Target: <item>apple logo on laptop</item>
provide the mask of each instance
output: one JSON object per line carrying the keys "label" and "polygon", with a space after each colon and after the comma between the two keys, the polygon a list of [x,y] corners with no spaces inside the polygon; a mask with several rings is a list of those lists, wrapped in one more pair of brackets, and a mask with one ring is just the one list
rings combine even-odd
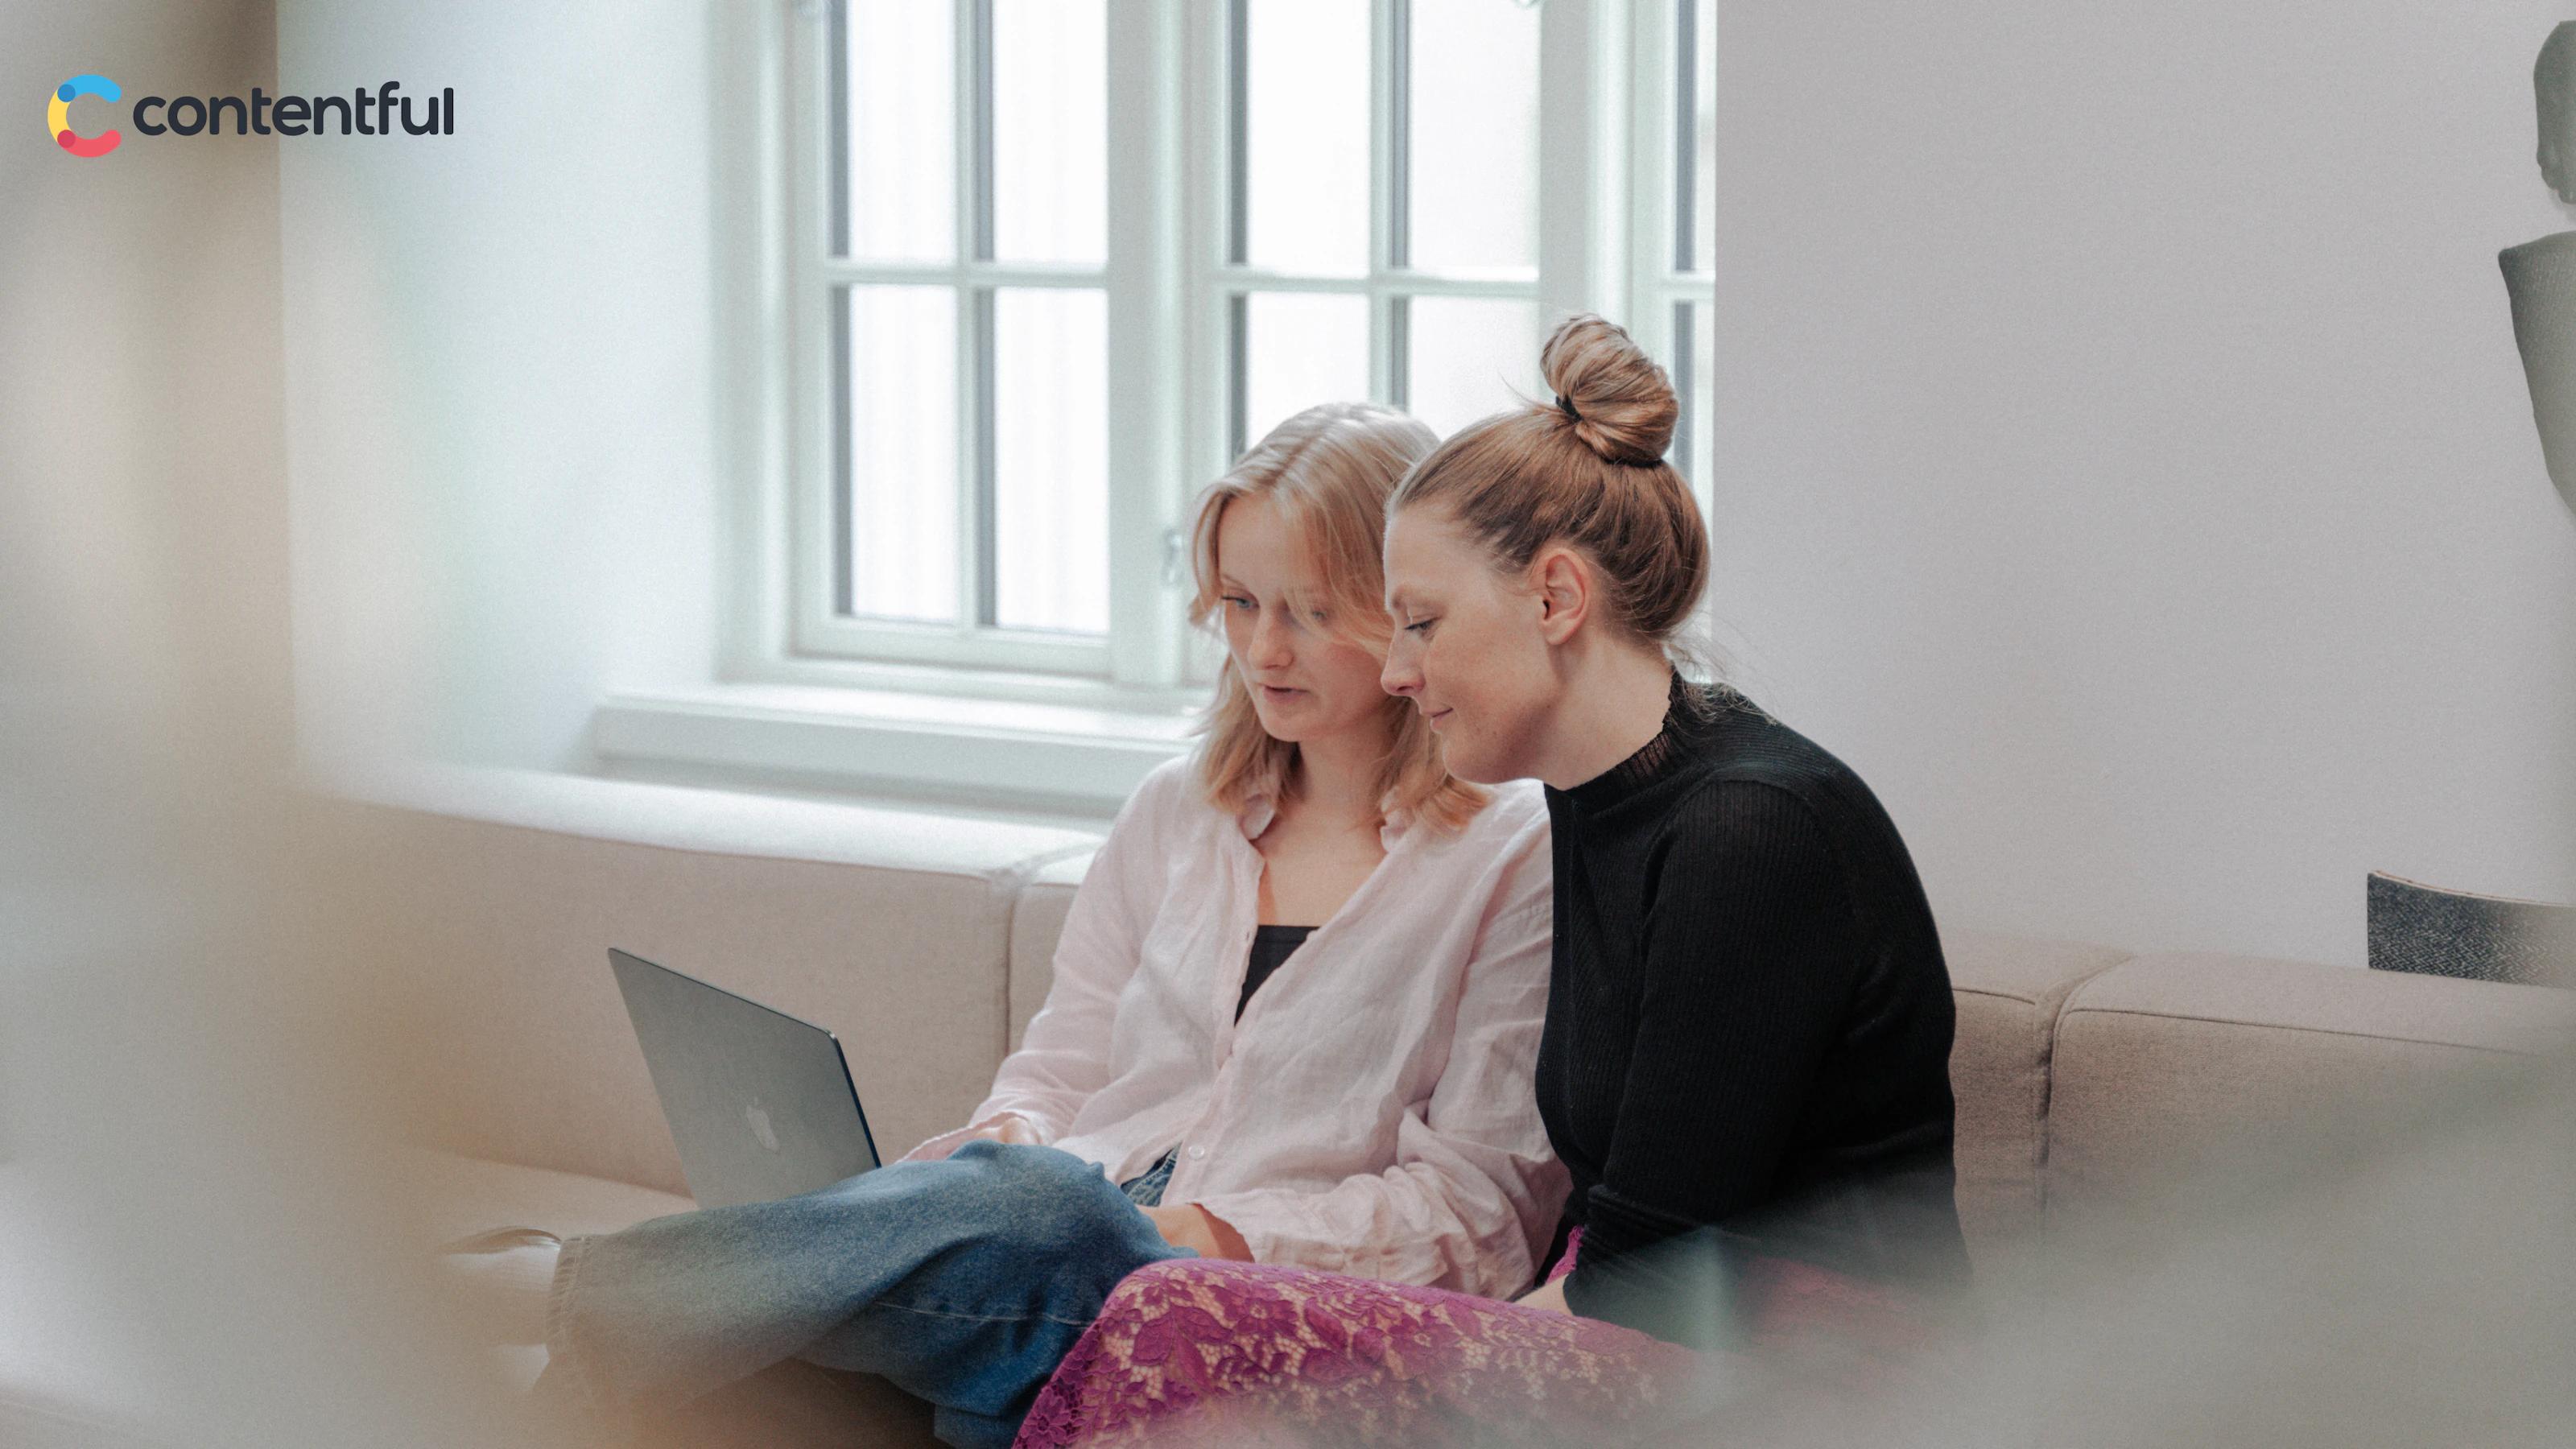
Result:
{"label": "apple logo on laptop", "polygon": [[755,1096],[746,1109],[745,1116],[756,1137],[764,1148],[773,1152],[779,1150],[779,1142],[768,1115]]}

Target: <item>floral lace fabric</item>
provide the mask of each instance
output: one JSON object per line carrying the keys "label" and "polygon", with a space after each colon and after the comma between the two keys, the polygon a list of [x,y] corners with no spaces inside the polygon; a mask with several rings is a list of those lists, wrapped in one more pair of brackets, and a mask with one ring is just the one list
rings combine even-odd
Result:
{"label": "floral lace fabric", "polygon": [[[1807,1265],[1760,1259],[1744,1284],[1756,1309],[1746,1353],[1697,1353],[1615,1325],[1444,1290],[1268,1265],[1191,1258],[1148,1265],[1123,1280],[1037,1398],[1013,1449],[1108,1449],[1151,1444],[1251,1446],[1586,1446],[1669,1442],[1678,1425],[1736,1424],[1786,1411],[1811,1424],[1817,1403],[1855,1404],[1898,1386],[1925,1366],[1926,1322],[1889,1291]],[[1578,1242],[1570,1242],[1549,1277],[1570,1271]]]}
{"label": "floral lace fabric", "polygon": [[1179,1260],[1149,1265],[1124,1279],[1039,1396],[1020,1432],[1015,1449],[1162,1443],[1414,1445],[1441,1442],[1560,1444],[1576,1426],[1601,1427],[1629,1420],[1678,1393],[1701,1356],[1617,1326],[1466,1294],[1293,1268],[1216,1260]]}

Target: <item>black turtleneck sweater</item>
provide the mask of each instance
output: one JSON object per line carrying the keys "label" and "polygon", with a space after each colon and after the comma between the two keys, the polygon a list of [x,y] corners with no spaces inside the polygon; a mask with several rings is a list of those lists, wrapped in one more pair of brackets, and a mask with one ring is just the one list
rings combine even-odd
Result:
{"label": "black turtleneck sweater", "polygon": [[[1571,790],[1546,790],[1553,828],[1555,930],[1551,988],[1536,1074],[1542,1120],[1574,1183],[1567,1216],[1585,1231],[1566,1297],[1574,1311],[1703,1348],[1726,1342],[1737,1325],[1720,1310],[1733,1267],[1748,1253],[1794,1258],[1933,1293],[1965,1286],[1967,1263],[1953,1202],[1952,995],[1932,915],[1902,839],[1868,787],[1838,759],[1726,687],[1688,686],[1675,674],[1663,733],[1625,761]],[[1690,712],[1685,689],[1711,702],[1711,718]]]}

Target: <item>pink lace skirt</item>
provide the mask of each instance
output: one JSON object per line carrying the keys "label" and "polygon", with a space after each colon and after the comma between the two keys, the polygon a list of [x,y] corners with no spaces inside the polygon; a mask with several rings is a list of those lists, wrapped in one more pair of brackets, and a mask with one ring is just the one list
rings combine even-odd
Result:
{"label": "pink lace skirt", "polygon": [[[1292,1268],[1211,1259],[1153,1263],[1123,1280],[1037,1399],[1014,1449],[1046,1449],[1163,1443],[1413,1445],[1471,1441],[1479,1445],[1661,1443],[1677,1424],[1745,1411],[1752,1383],[1777,1388],[1785,1362],[1810,1398],[1865,1399],[1905,1375],[1932,1338],[1928,1319],[1902,1294],[1812,1265],[1768,1258],[1749,1265],[1744,1281],[1754,1332],[1745,1353],[1700,1354],[1615,1325],[1456,1292]],[[1580,1230],[1548,1274],[1551,1281],[1572,1269]],[[1762,1412],[1781,1411],[1776,1392]]]}

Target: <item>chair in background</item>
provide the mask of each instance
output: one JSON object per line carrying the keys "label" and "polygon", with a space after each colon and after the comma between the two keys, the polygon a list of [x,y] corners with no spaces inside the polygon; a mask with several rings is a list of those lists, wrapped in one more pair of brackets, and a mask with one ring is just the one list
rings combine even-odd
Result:
{"label": "chair in background", "polygon": [[2372,969],[2437,975],[2463,979],[2576,988],[2576,905],[2554,904],[2447,890],[2373,871],[2367,881],[2368,966]]}

